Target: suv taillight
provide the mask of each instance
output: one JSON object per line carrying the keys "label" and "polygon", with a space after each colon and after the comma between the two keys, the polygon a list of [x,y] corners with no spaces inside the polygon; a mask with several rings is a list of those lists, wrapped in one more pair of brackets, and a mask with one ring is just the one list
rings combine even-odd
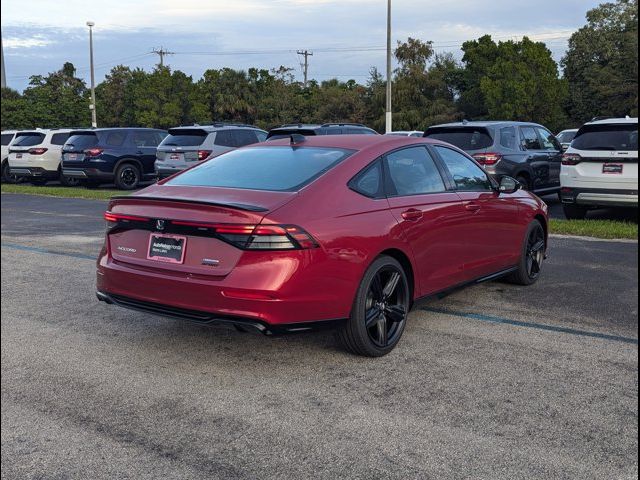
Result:
{"label": "suv taillight", "polygon": [[213,151],[207,150],[198,150],[198,160],[201,161],[207,159],[212,152]]}
{"label": "suv taillight", "polygon": [[37,148],[32,148],[28,150],[28,153],[32,155],[41,155],[45,153],[49,149],[45,148],[39,147]]}
{"label": "suv taillight", "polygon": [[289,225],[255,225],[233,224],[212,224],[174,220],[170,223],[177,226],[192,227],[210,231],[220,238],[237,247],[246,250],[281,250],[310,249],[318,247],[317,242],[305,231],[300,227]]}
{"label": "suv taillight", "polygon": [[89,158],[93,157],[97,157],[103,153],[104,149],[98,148],[91,148],[84,151],[85,156]]}
{"label": "suv taillight", "polygon": [[476,154],[472,156],[476,161],[482,165],[489,166],[497,164],[502,158],[502,155],[498,153],[485,153],[481,154]]}
{"label": "suv taillight", "polygon": [[582,162],[582,157],[578,154],[564,154],[562,157],[562,165],[573,166],[578,164]]}

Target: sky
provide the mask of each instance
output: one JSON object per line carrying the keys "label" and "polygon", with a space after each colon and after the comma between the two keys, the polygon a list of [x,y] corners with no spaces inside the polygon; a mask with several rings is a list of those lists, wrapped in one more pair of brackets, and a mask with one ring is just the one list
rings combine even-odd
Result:
{"label": "sky", "polygon": [[[107,2],[79,0],[3,0],[0,5],[2,36],[8,87],[21,91],[28,85],[29,77],[58,70],[64,62],[71,61],[76,67],[78,77],[89,80],[88,20],[95,22],[94,43],[97,82],[101,81],[113,66],[120,64],[151,70],[160,58],[151,51],[161,47],[175,53],[165,58],[165,63],[198,79],[206,69],[229,67],[237,69],[291,67],[301,80],[301,59],[296,50],[310,50],[315,54],[309,58],[309,77],[319,81],[335,78],[365,82],[372,66],[384,72],[386,36],[386,0],[111,0]],[[433,41],[436,52],[452,51],[459,59],[461,43],[490,33],[497,40],[519,39],[524,35],[545,42],[556,60],[562,59],[570,34],[585,24],[585,12],[602,2],[595,0],[539,0],[535,1],[501,0],[393,0],[392,31],[394,42],[410,37]]]}

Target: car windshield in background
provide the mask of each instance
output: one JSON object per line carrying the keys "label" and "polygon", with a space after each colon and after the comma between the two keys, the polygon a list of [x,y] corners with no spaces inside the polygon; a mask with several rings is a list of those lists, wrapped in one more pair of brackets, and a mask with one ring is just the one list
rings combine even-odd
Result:
{"label": "car windshield in background", "polygon": [[96,134],[91,132],[85,133],[76,133],[71,135],[68,139],[65,144],[65,148],[71,148],[75,150],[83,150],[94,147],[98,144],[98,138]]}
{"label": "car windshield in background", "polygon": [[574,139],[571,147],[578,150],[627,151],[638,151],[638,128],[637,124],[622,125],[608,124],[602,124],[600,125],[589,125],[582,127]]}
{"label": "car windshield in background", "polygon": [[352,154],[349,150],[327,148],[301,147],[257,147],[232,151],[189,170],[167,182],[166,185],[181,186],[202,186],[274,191],[297,191],[326,172]]}
{"label": "car windshield in background", "polygon": [[492,146],[494,141],[485,128],[467,127],[456,127],[452,128],[433,128],[428,130],[425,136],[429,138],[442,141],[453,145],[463,150],[479,150],[488,148]]}
{"label": "car windshield in background", "polygon": [[33,146],[41,144],[45,137],[45,135],[41,133],[34,132],[32,133],[21,133],[17,135],[15,140],[12,146],[19,146],[24,147]]}
{"label": "car windshield in background", "polygon": [[171,146],[182,147],[197,147],[203,144],[208,135],[207,131],[201,130],[191,130],[182,129],[170,131],[169,134],[163,141],[161,145],[171,147]]}
{"label": "car windshield in background", "polygon": [[565,131],[560,133],[557,138],[561,143],[570,143],[575,137],[577,132],[575,132]]}

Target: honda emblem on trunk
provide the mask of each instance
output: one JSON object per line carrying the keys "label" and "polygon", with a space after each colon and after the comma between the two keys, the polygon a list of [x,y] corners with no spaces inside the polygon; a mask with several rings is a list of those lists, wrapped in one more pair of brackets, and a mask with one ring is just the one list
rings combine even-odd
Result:
{"label": "honda emblem on trunk", "polygon": [[160,231],[164,230],[165,226],[165,220],[159,219],[157,220],[156,221],[156,228],[159,232]]}

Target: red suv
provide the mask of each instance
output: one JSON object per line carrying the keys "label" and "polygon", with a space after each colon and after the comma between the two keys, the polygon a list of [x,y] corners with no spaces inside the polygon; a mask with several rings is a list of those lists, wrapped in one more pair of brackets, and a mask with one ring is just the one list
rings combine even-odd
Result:
{"label": "red suv", "polygon": [[325,326],[336,327],[342,344],[353,353],[370,356],[386,355],[398,344],[413,302],[468,284],[504,276],[517,284],[528,285],[538,280],[547,245],[547,206],[535,196],[521,189],[515,180],[506,176],[498,186],[471,157],[449,144],[422,138],[359,135],[306,137],[294,136],[232,151],[129,196],[114,197],[108,206],[106,240],[97,264],[97,298],[108,303],[202,323],[229,324],[243,330],[252,329],[267,334],[302,331]]}

